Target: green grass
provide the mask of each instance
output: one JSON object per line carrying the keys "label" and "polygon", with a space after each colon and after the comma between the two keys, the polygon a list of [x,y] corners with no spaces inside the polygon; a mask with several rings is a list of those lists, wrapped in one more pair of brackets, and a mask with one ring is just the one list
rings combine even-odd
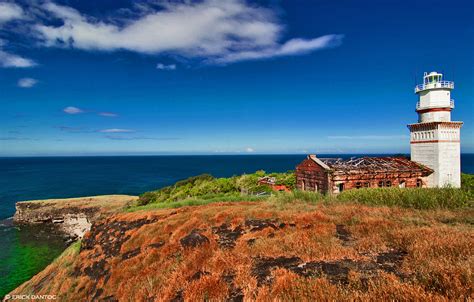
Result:
{"label": "green grass", "polygon": [[337,201],[350,202],[358,202],[363,204],[379,206],[379,205],[388,206],[396,206],[408,208],[425,209],[454,209],[469,206],[471,202],[468,193],[464,190],[452,188],[372,188],[368,189],[348,190],[336,196]]}
{"label": "green grass", "polygon": [[316,192],[300,191],[296,190],[291,192],[276,192],[268,199],[270,202],[274,202],[280,204],[286,204],[298,202],[302,202],[311,204],[315,204],[319,202],[326,201],[328,198],[324,195]]}
{"label": "green grass", "polygon": [[173,185],[157,190],[143,193],[139,198],[135,205],[142,206],[153,203],[178,202],[194,198],[201,199],[208,199],[207,196],[211,197],[225,195],[239,195],[242,193],[249,195],[255,195],[261,193],[270,193],[272,189],[267,186],[258,184],[259,179],[264,176],[274,177],[277,184],[285,184],[288,188],[293,189],[295,185],[295,177],[293,172],[289,171],[286,173],[272,173],[268,174],[264,171],[258,171],[252,174],[247,174],[225,178],[215,178],[208,174],[203,174],[179,181]]}
{"label": "green grass", "polygon": [[198,197],[195,197],[174,202],[159,202],[151,203],[144,205],[133,205],[125,209],[126,212],[132,212],[144,210],[163,209],[174,208],[178,208],[188,206],[197,206],[204,205],[212,203],[221,202],[227,202],[262,201],[266,200],[269,196],[254,196],[250,195],[228,194],[216,194],[212,195],[206,195]]}
{"label": "green grass", "polygon": [[[216,202],[261,201],[269,201],[280,205],[298,202],[310,204],[316,204],[322,202],[357,202],[363,204],[375,206],[394,206],[419,209],[453,209],[474,206],[474,175],[462,174],[462,189],[450,188],[368,188],[348,190],[336,195],[323,195],[319,193],[299,191],[295,190],[291,192],[272,192],[268,187],[258,185],[258,179],[263,176],[268,175],[276,177],[278,182],[287,184],[291,189],[294,184],[294,176],[292,172],[267,174],[263,171],[257,171],[256,173],[228,178],[215,178],[206,174],[190,178],[179,182],[174,185],[155,191],[143,193],[139,200],[124,210],[130,212],[139,210],[173,208],[203,205]],[[251,194],[259,192],[271,192],[270,196],[256,196]],[[245,192],[250,194],[241,194]]]}

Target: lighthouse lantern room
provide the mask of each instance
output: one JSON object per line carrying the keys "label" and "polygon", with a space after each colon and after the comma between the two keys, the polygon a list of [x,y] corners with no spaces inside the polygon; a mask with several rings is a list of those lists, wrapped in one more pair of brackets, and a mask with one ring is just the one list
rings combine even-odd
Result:
{"label": "lighthouse lantern room", "polygon": [[451,121],[451,112],[454,107],[454,102],[451,98],[451,92],[454,88],[454,82],[443,80],[443,74],[435,72],[426,73],[425,71],[423,82],[415,87],[415,92],[419,97],[416,107],[416,111],[418,114],[418,123],[407,125],[411,133],[411,160],[422,164],[434,170],[434,173],[427,178],[426,186],[431,187],[443,187],[447,186],[456,187],[460,187],[460,129],[463,123]]}

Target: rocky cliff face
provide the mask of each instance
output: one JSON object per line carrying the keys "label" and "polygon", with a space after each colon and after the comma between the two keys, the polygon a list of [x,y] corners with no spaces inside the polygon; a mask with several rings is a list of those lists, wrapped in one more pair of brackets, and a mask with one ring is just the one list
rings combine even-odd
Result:
{"label": "rocky cliff face", "polygon": [[137,197],[122,195],[108,195],[104,196],[86,197],[80,198],[43,200],[19,202],[16,205],[16,212],[14,216],[14,223],[18,225],[25,224],[41,224],[63,234],[72,240],[80,239],[91,228],[92,223],[104,215],[109,214],[121,209],[129,203],[134,201]]}
{"label": "rocky cliff face", "polygon": [[262,203],[225,203],[202,206],[116,214],[93,221],[92,226],[80,243],[72,246],[57,260],[40,273],[11,293],[11,295],[31,294],[56,295],[59,301],[294,301],[413,300],[465,300],[472,296],[473,288],[472,277],[474,253],[472,247],[474,232],[467,218],[472,216],[472,210],[449,212],[417,211],[383,207],[379,208],[348,204],[312,205],[298,203],[283,205]]}

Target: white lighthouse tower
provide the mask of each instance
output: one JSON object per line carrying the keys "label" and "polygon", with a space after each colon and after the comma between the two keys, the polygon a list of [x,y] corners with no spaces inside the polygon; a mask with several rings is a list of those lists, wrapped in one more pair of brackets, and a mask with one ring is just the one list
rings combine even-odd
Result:
{"label": "white lighthouse tower", "polygon": [[444,81],[442,73],[432,72],[428,73],[424,72],[423,83],[415,87],[415,93],[419,95],[419,100],[416,106],[416,111],[418,114],[418,123],[407,125],[411,133],[411,160],[422,164],[434,170],[434,173],[428,177],[425,186],[432,187],[443,187],[447,186],[456,187],[460,187],[461,183],[460,154],[460,128],[464,122],[455,122],[451,121],[451,112],[454,107],[454,102],[451,98],[451,90],[455,88],[453,81]]}

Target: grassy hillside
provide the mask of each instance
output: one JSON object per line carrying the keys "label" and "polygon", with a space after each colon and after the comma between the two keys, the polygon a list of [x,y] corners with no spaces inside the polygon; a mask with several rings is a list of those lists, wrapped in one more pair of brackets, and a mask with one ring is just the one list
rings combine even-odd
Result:
{"label": "grassy hillside", "polygon": [[276,183],[286,185],[289,189],[294,189],[295,185],[295,177],[293,172],[289,171],[285,173],[272,173],[268,174],[264,171],[258,171],[252,174],[246,174],[238,176],[234,176],[229,178],[215,178],[211,175],[205,174],[189,178],[185,180],[179,181],[173,185],[155,191],[147,192],[141,195],[136,205],[141,206],[156,203],[167,203],[193,199],[233,198],[243,196],[254,196],[272,192],[268,186],[258,184],[259,179],[264,176],[275,177]]}
{"label": "grassy hillside", "polygon": [[[375,188],[349,190],[337,195],[326,195],[310,192],[300,192],[295,190],[295,178],[293,172],[267,174],[263,171],[257,171],[256,173],[228,178],[215,178],[209,175],[201,175],[178,182],[174,185],[155,191],[145,193],[140,196],[138,201],[128,208],[129,211],[176,207],[195,205],[202,205],[214,202],[231,201],[277,201],[281,203],[290,203],[296,200],[310,203],[349,202],[358,202],[364,204],[378,206],[376,205],[396,206],[421,209],[452,209],[472,206],[474,198],[474,175],[462,174],[462,189],[448,188]],[[282,192],[272,192],[269,187],[258,184],[258,179],[264,176],[275,177],[278,184],[283,184],[294,191],[290,193]]]}
{"label": "grassy hillside", "polygon": [[81,243],[70,248],[61,257],[42,272],[16,290],[12,294],[56,294],[60,301],[252,301],[368,301],[463,301],[471,299],[474,288],[474,253],[473,208],[453,210],[419,210],[381,206],[369,206],[353,203],[324,203],[293,200],[287,203],[270,199],[265,202],[217,203],[201,206],[117,214],[97,223]]}

